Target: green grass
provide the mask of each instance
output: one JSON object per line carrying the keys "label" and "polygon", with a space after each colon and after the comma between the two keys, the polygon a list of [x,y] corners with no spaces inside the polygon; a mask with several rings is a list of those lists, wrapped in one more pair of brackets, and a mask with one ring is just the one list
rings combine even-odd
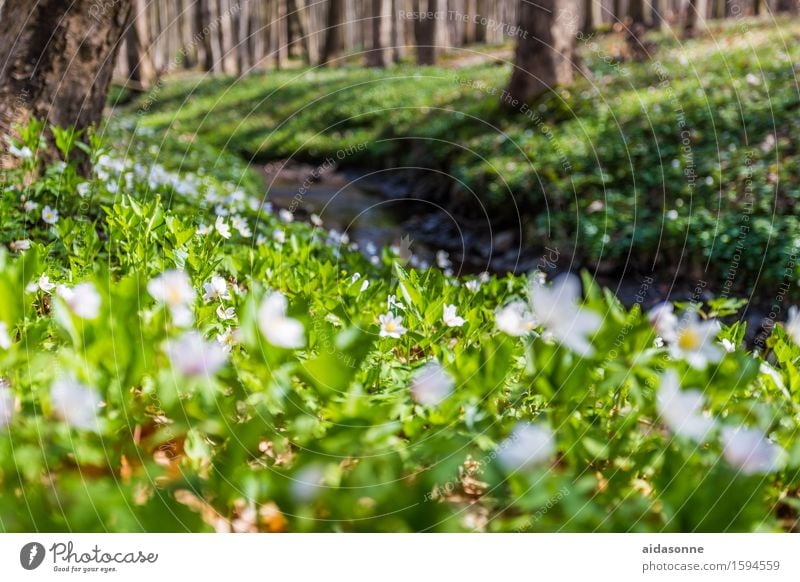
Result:
{"label": "green grass", "polygon": [[[435,268],[417,270],[386,248],[373,263],[325,230],[296,221],[289,223],[262,207],[260,183],[241,160],[212,146],[130,129],[112,122],[106,140],[91,139],[92,178],[82,178],[68,147],[63,153],[70,163],[49,163],[30,155],[4,176],[0,207],[0,531],[392,531],[577,531],[796,531],[800,480],[798,319],[773,331],[762,354],[743,347],[744,323],[709,328],[687,317],[678,328],[663,312],[655,327],[639,304],[629,309],[587,277],[558,289],[542,288],[521,275],[464,281]],[[734,315],[744,302],[725,298],[694,306],[709,320]],[[32,123],[17,146],[35,151],[42,143],[41,126]],[[288,311],[277,313],[274,293],[284,296]],[[445,315],[455,307],[462,322]]]}
{"label": "green grass", "polygon": [[505,110],[498,104],[510,72],[509,64],[480,64],[462,68],[417,68],[404,66],[382,71],[354,68],[256,73],[241,79],[191,76],[168,81],[129,107],[143,111],[142,124],[208,143],[256,162],[285,158],[316,161],[364,143],[362,151],[344,156],[341,165],[383,168],[417,164],[452,174],[451,196],[459,205],[477,195],[498,225],[513,225],[518,208],[523,214],[526,247],[557,246],[584,265],[614,270],[657,271],[719,283],[725,291],[748,291],[759,281],[774,285],[794,270],[784,254],[800,244],[798,219],[797,108],[800,103],[793,65],[800,54],[798,23],[744,20],[713,29],[708,36],[686,42],[663,36],[653,37],[659,47],[651,62],[616,62],[611,57],[622,42],[617,37],[600,37],[578,44],[590,77],[532,104],[541,121]]}

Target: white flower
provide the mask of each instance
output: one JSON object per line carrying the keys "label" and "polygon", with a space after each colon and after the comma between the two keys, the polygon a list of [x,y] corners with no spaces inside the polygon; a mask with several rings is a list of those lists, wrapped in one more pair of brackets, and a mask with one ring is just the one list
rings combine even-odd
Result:
{"label": "white flower", "polygon": [[779,469],[780,461],[783,451],[779,446],[767,440],[760,430],[743,427],[726,427],[722,429],[723,457],[732,465],[737,466],[744,474],[767,473]]}
{"label": "white flower", "polygon": [[417,370],[413,377],[411,388],[411,394],[414,400],[419,403],[426,406],[436,406],[446,399],[453,391],[455,383],[451,375],[437,362],[429,362],[421,368]]}
{"label": "white flower", "polygon": [[552,456],[555,450],[555,445],[553,433],[548,427],[542,424],[531,424],[527,422],[519,422],[515,427],[509,437],[498,446],[497,457],[501,465],[508,471],[527,469],[545,461]]}
{"label": "white flower", "polygon": [[361,277],[361,273],[357,272],[353,274],[351,278],[351,284],[353,284],[357,282]]}
{"label": "white flower", "polygon": [[9,154],[15,157],[22,159],[29,159],[33,157],[33,153],[29,147],[25,146],[18,148],[9,142],[8,147]]}
{"label": "white flower", "polygon": [[212,232],[213,228],[212,226],[202,224],[198,226],[196,230],[196,234],[203,236],[210,234]]}
{"label": "white flower", "polygon": [[507,305],[497,312],[496,317],[496,325],[499,330],[511,336],[518,337],[526,335],[532,331],[536,327],[536,323],[535,319],[525,303],[521,301],[516,301]]}
{"label": "white flower", "polygon": [[224,220],[222,216],[218,216],[215,222],[215,228],[221,237],[228,240],[231,236],[231,231],[229,226]]}
{"label": "white flower", "polygon": [[313,225],[319,227],[323,226],[323,222],[321,218],[316,214],[312,213],[310,216],[310,220]]}
{"label": "white flower", "polygon": [[222,277],[218,276],[212,276],[211,280],[204,284],[204,290],[205,292],[203,298],[206,303],[214,300],[231,299],[226,280]]}
{"label": "white flower", "polygon": [[292,212],[286,209],[280,209],[279,212],[279,218],[283,221],[287,223],[289,223],[293,222],[294,218],[294,216]]}
{"label": "white flower", "polygon": [[287,317],[288,301],[282,293],[274,292],[263,299],[258,311],[258,323],[261,331],[268,342],[276,346],[291,349],[302,348],[305,344],[305,331],[301,322],[295,319]]}
{"label": "white flower", "polygon": [[761,83],[761,78],[756,75],[752,73],[748,73],[745,78],[748,84],[752,86],[759,86]]}
{"label": "white flower", "polygon": [[177,340],[171,340],[166,342],[165,350],[170,360],[172,366],[186,376],[211,376],[223,366],[227,359],[227,355],[224,349],[218,343],[205,340],[199,332],[191,331],[185,333]]}
{"label": "white flower", "polygon": [[8,153],[13,156],[22,159],[29,159],[33,156],[33,152],[26,146],[20,147],[22,148],[16,146],[14,140],[10,136],[6,135],[4,139],[5,139],[8,149]]}
{"label": "white flower", "polygon": [[77,316],[83,319],[92,320],[98,317],[102,300],[94,285],[90,282],[85,282],[77,285],[71,289],[63,285],[58,286],[57,293],[64,301],[72,312]]}
{"label": "white flower", "polygon": [[27,291],[33,293],[37,292],[39,290],[48,293],[53,290],[56,286],[50,282],[49,277],[43,273],[37,281],[32,281],[26,288]]}
{"label": "white flower", "polygon": [[676,329],[675,339],[670,348],[670,355],[676,359],[683,359],[691,366],[697,369],[703,369],[710,363],[718,362],[723,355],[723,351],[714,341],[721,328],[719,323],[715,320],[700,321],[695,312],[689,312],[681,318]]}
{"label": "white flower", "polygon": [[436,260],[437,264],[440,269],[446,269],[451,268],[452,264],[449,258],[449,253],[443,250],[439,250],[436,254]]}
{"label": "white flower", "polygon": [[728,353],[731,353],[735,351],[736,347],[731,341],[726,338],[721,339],[722,348]]}
{"label": "white flower", "polygon": [[316,464],[312,464],[301,469],[294,475],[291,487],[291,494],[296,501],[302,503],[307,503],[313,501],[324,489],[325,474],[322,466]]}
{"label": "white flower", "polygon": [[273,239],[280,244],[284,244],[286,240],[286,236],[285,231],[284,231],[280,229],[276,229],[273,233]]}
{"label": "white flower", "polygon": [[237,344],[239,340],[239,336],[238,331],[231,328],[227,328],[223,333],[216,336],[216,340],[221,346],[225,352],[230,352],[233,346]]}
{"label": "white flower", "polygon": [[252,232],[249,227],[246,221],[242,217],[238,216],[234,216],[231,221],[233,228],[237,230],[242,237],[248,237],[252,236]]}
{"label": "white flower", "polygon": [[361,293],[365,292],[368,288],[370,283],[369,280],[365,279],[362,283],[362,284],[360,288],[360,293]]}
{"label": "white flower", "polygon": [[86,386],[73,377],[61,377],[52,384],[50,393],[52,405],[56,415],[75,428],[87,430],[99,430],[99,423],[97,413],[101,403],[100,394],[94,389]]}
{"label": "white flower", "polygon": [[190,307],[195,297],[195,292],[191,285],[191,281],[185,271],[169,270],[148,282],[147,289],[151,296],[158,302],[168,307],[171,313],[174,323],[179,326],[186,326],[192,323],[192,315]]}
{"label": "white flower", "polygon": [[800,346],[800,311],[795,305],[789,308],[787,321],[783,325],[786,333],[796,345]]}
{"label": "white flower", "polygon": [[20,239],[10,243],[10,247],[12,251],[17,252],[25,251],[30,249],[31,245],[31,241],[28,239]]}
{"label": "white flower", "polygon": [[659,337],[663,338],[666,342],[671,342],[675,341],[678,323],[678,319],[674,312],[674,308],[672,304],[667,301],[656,306],[649,311],[648,316],[650,322]]}
{"label": "white flower", "polygon": [[470,280],[465,283],[465,287],[470,291],[474,293],[478,291],[480,288],[481,284],[479,280],[475,279],[471,280]]}
{"label": "white flower", "polygon": [[59,218],[57,209],[53,209],[49,206],[45,206],[42,211],[41,216],[42,220],[46,223],[51,225],[55,225],[57,223]]}
{"label": "white flower", "polygon": [[229,307],[225,308],[221,303],[216,309],[216,313],[219,318],[224,321],[230,320],[236,317],[235,308],[233,307]]}
{"label": "white flower", "polygon": [[86,182],[81,182],[77,187],[77,191],[80,197],[85,197],[89,194],[90,190],[90,183]]}
{"label": "white flower", "polygon": [[7,350],[11,348],[12,344],[12,340],[9,334],[7,323],[0,321],[0,349]]}
{"label": "white flower", "polygon": [[397,301],[396,295],[389,295],[387,298],[387,309],[390,310],[394,308],[405,310],[405,305]]}
{"label": "white flower", "polygon": [[443,322],[449,327],[460,327],[466,322],[464,318],[457,316],[457,309],[455,305],[449,305],[445,304],[443,311]]}
{"label": "white flower", "polygon": [[24,211],[27,213],[33,212],[34,211],[38,208],[38,204],[33,201],[29,200],[24,202],[23,207]]}
{"label": "white flower", "polygon": [[581,295],[579,279],[575,275],[566,274],[556,278],[550,287],[534,282],[531,289],[532,308],[535,319],[558,341],[583,357],[593,355],[594,349],[588,338],[598,330],[602,322],[601,317],[595,312],[582,308],[578,304]]}
{"label": "white flower", "polygon": [[691,439],[699,443],[708,439],[709,435],[715,427],[714,420],[703,415],[703,409],[706,403],[702,394],[699,390],[681,390],[677,373],[673,370],[669,370],[662,377],[656,400],[657,409],[660,416],[672,433]]}
{"label": "white flower", "polygon": [[15,397],[6,380],[0,379],[0,429],[4,429],[9,425],[13,417],[15,404]]}
{"label": "white flower", "polygon": [[402,317],[388,313],[379,316],[379,320],[381,329],[379,333],[380,337],[389,337],[397,339],[407,332],[407,328],[402,325]]}

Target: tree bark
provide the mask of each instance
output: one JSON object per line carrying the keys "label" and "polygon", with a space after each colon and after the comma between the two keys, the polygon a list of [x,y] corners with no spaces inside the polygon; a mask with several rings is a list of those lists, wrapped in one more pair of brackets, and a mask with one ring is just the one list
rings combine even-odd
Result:
{"label": "tree bark", "polygon": [[644,4],[644,0],[630,0],[628,8],[628,16],[633,24],[644,24],[645,20]]}
{"label": "tree bark", "polygon": [[415,40],[417,56],[417,63],[420,65],[435,65],[436,61],[436,36],[437,22],[435,18],[429,17],[430,13],[435,12],[438,4],[437,0],[413,0],[414,11],[419,15],[414,21]]}
{"label": "tree bark", "polygon": [[[487,42],[487,32],[486,27],[478,22],[475,29],[475,42],[481,44]],[[487,17],[488,5],[489,0],[477,0],[476,5],[476,15],[480,17]]]}
{"label": "tree bark", "polygon": [[385,28],[384,23],[384,4],[383,0],[369,0],[370,18],[369,20],[371,33],[369,50],[366,54],[366,66],[372,67],[382,68],[386,66],[386,62],[384,44],[384,32]]}
{"label": "tree bark", "polygon": [[156,71],[150,53],[149,21],[146,0],[133,0],[132,17],[133,21],[126,34],[126,44],[129,79],[137,85],[139,89],[146,90],[152,87],[157,78]]}
{"label": "tree bark", "polygon": [[705,29],[705,24],[706,20],[705,16],[707,8],[707,0],[687,0],[685,4],[684,24],[683,29],[684,36],[689,37],[693,36],[701,32]]}
{"label": "tree bark", "polygon": [[5,0],[0,15],[0,68],[0,135],[10,134],[16,124],[27,124],[34,116],[49,124],[65,127],[73,126],[80,130],[96,125],[101,119],[116,57],[131,13],[131,0],[121,0],[100,4],[86,0],[67,2],[60,0]]}
{"label": "tree bark", "polygon": [[392,48],[392,61],[398,64],[403,58],[405,53],[404,26],[404,21],[400,19],[398,12],[398,0],[391,0],[390,7],[390,41]]}
{"label": "tree bark", "polygon": [[580,18],[577,0],[538,0],[536,4],[522,0],[520,4],[519,27],[528,34],[518,37],[514,70],[504,100],[513,107],[513,100],[527,103],[556,86],[571,84],[574,78],[573,55]]}
{"label": "tree bark", "polygon": [[326,21],[325,41],[322,55],[320,60],[321,64],[327,64],[338,57],[342,47],[342,24],[344,13],[344,9],[343,0],[329,0]]}

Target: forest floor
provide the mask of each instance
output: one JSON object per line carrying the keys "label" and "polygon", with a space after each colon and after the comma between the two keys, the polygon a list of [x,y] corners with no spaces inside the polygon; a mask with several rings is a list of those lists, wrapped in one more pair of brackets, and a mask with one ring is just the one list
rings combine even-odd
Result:
{"label": "forest floor", "polygon": [[[687,295],[702,281],[706,293],[732,292],[751,296],[752,303],[767,306],[786,273],[800,239],[800,224],[793,209],[800,198],[796,108],[800,103],[793,63],[800,59],[800,24],[790,21],[742,19],[715,26],[702,38],[684,41],[661,33],[648,38],[649,61],[628,59],[625,39],[617,33],[582,39],[578,45],[586,75],[573,86],[529,104],[504,104],[511,47],[497,47],[476,60],[475,51],[449,57],[440,68],[401,66],[379,71],[355,67],[259,72],[238,79],[190,75],[168,80],[123,109],[126,114],[137,111],[141,125],[168,133],[189,148],[201,142],[242,156],[253,165],[271,164],[267,187],[287,186],[283,173],[311,168],[293,187],[298,190],[307,179],[323,184],[336,169],[351,191],[371,193],[382,212],[399,200],[400,229],[430,248],[445,248],[466,271],[523,272],[540,266],[544,257],[558,255],[557,271],[588,267],[595,277],[635,288],[643,277],[656,276],[662,294]],[[310,215],[308,199],[302,194],[293,208]]]}

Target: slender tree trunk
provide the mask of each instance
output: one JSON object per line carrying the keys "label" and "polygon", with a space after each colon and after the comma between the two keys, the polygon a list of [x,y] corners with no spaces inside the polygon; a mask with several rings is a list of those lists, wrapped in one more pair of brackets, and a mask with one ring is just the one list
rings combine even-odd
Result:
{"label": "slender tree trunk", "polygon": [[376,67],[381,68],[386,66],[386,62],[384,44],[384,32],[385,28],[384,23],[385,19],[384,10],[384,4],[383,0],[369,0],[370,16],[369,20],[371,29],[369,50],[366,54],[366,65],[369,67]]}
{"label": "slender tree trunk", "polygon": [[126,38],[127,61],[130,80],[135,82],[141,89],[146,90],[153,86],[157,78],[156,71],[150,53],[150,27],[146,0],[132,0],[132,16],[133,24],[127,29]]}
{"label": "slender tree trunk", "polygon": [[644,4],[644,0],[630,0],[628,7],[628,16],[633,24],[644,24],[645,20]]}
{"label": "slender tree trunk", "polygon": [[405,52],[404,29],[403,31],[404,21],[400,19],[398,12],[400,3],[396,0],[391,0],[390,5],[390,10],[391,14],[390,21],[390,41],[392,48],[392,60],[395,64],[401,62]]}
{"label": "slender tree trunk", "polygon": [[249,45],[250,3],[246,1],[233,0],[237,9],[235,13],[233,22],[236,31],[235,38],[235,50],[237,63],[236,67],[237,71],[237,75],[241,76],[251,68],[251,63]]}
{"label": "slender tree trunk", "polygon": [[520,4],[519,21],[520,29],[528,32],[527,36],[518,37],[514,70],[504,100],[511,108],[518,108],[512,101],[527,103],[556,86],[570,84],[574,78],[573,52],[575,45],[577,28],[580,22],[577,0],[538,0],[536,4],[523,0]]}
{"label": "slender tree trunk", "polygon": [[288,28],[287,19],[287,9],[286,0],[275,0],[274,18],[270,25],[270,31],[274,48],[273,53],[273,58],[275,69],[283,69],[287,63],[288,59],[287,32]]}
{"label": "slender tree trunk", "polygon": [[438,4],[436,0],[413,0],[414,11],[420,16],[414,20],[415,39],[417,55],[417,63],[420,65],[435,65],[436,61],[436,36],[437,22],[435,18],[428,17],[429,14],[435,12]]}
{"label": "slender tree trunk", "polygon": [[700,33],[705,29],[705,16],[707,8],[707,0],[686,0],[684,6],[685,8],[683,30],[684,36],[690,37]]}
{"label": "slender tree trunk", "polygon": [[[487,34],[486,27],[478,22],[475,31],[475,42],[481,44],[487,42]],[[476,7],[478,17],[487,17],[488,5],[489,0],[477,0]]]}
{"label": "slender tree trunk", "polygon": [[338,57],[341,50],[342,40],[342,24],[344,13],[344,5],[343,0],[328,0],[328,9],[325,26],[326,26],[324,49],[320,60],[322,64],[327,64]]}
{"label": "slender tree trunk", "polygon": [[131,0],[99,4],[87,0],[71,2],[60,0],[5,0],[0,15],[0,89],[0,135],[12,134],[15,124],[26,124],[33,116],[53,125],[83,129],[97,124],[101,118],[118,51],[131,11]]}
{"label": "slender tree trunk", "polygon": [[581,26],[581,31],[585,33],[589,33],[595,28],[594,17],[594,5],[596,2],[596,0],[583,0],[584,5],[583,12],[583,18]]}
{"label": "slender tree trunk", "polygon": [[612,25],[622,21],[622,0],[613,0],[612,7]]}
{"label": "slender tree trunk", "polygon": [[319,55],[318,44],[316,41],[316,36],[311,34],[309,11],[306,6],[304,0],[289,0],[288,5],[290,18],[294,21],[296,27],[298,39],[302,48],[303,54],[306,64],[315,65],[319,63]]}

